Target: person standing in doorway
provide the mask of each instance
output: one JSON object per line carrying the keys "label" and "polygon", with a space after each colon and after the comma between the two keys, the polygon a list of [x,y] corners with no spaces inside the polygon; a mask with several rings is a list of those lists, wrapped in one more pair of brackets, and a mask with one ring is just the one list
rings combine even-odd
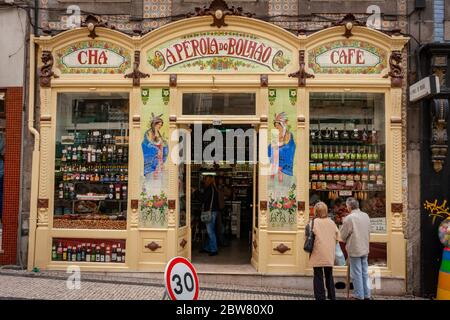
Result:
{"label": "person standing in doorway", "polygon": [[216,232],[216,222],[217,216],[219,209],[219,202],[218,191],[215,182],[214,176],[208,175],[205,181],[205,189],[204,193],[202,197],[202,205],[203,211],[208,211],[211,207],[211,218],[210,222],[206,224],[206,226],[208,237],[208,242],[204,248],[199,252],[204,253],[204,252],[209,253],[210,256],[214,256],[218,254],[218,250]]}
{"label": "person standing in doorway", "polygon": [[370,239],[370,217],[359,209],[359,202],[354,198],[351,197],[346,200],[347,209],[349,213],[343,220],[343,224],[340,231],[342,240],[346,243],[346,249],[349,257],[350,267],[350,276],[352,280],[354,289],[353,292],[353,299],[362,300],[370,300],[371,294],[369,286],[368,265],[368,259]]}
{"label": "person standing in doorway", "polygon": [[336,299],[333,275],[333,267],[335,259],[335,252],[336,244],[339,239],[339,232],[336,225],[328,216],[328,210],[327,205],[323,202],[317,202],[314,207],[314,219],[312,223],[307,226],[306,235],[307,237],[313,225],[312,230],[315,236],[313,250],[308,261],[313,268],[314,272],[313,286],[314,288],[314,295],[316,300],[325,300],[326,298],[324,283],[324,273],[325,275],[325,284],[328,295],[328,299],[332,300]]}

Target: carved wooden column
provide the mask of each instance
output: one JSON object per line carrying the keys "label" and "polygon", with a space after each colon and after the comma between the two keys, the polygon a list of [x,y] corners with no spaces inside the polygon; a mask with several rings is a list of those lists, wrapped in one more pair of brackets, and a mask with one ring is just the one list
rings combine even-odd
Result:
{"label": "carved wooden column", "polygon": [[392,157],[392,169],[391,173],[393,177],[392,190],[392,202],[398,203],[402,203],[402,122],[401,113],[402,93],[401,89],[392,89],[391,92],[391,119],[390,123],[391,135]]}
{"label": "carved wooden column", "polygon": [[402,154],[403,150],[402,141],[403,124],[401,111],[402,107],[402,88],[394,87],[391,90],[391,102],[387,109],[390,107],[391,114],[387,144],[387,156],[386,160],[390,169],[386,171],[387,177],[391,179],[391,187],[387,190],[390,194],[386,194],[386,199],[390,199],[390,205],[387,201],[387,226],[388,234],[391,246],[388,257],[393,276],[405,277],[406,244],[403,231],[405,208],[403,204],[403,175]]}
{"label": "carved wooden column", "polygon": [[53,57],[50,49],[44,47],[42,51],[42,64],[40,68],[40,103],[41,107],[40,114],[40,135],[41,139],[40,148],[40,162],[38,207],[37,228],[46,228],[49,224],[49,212],[52,206],[50,203],[51,196],[53,193],[53,174],[52,165],[54,161],[54,155],[52,151],[54,146],[54,140],[52,127],[56,110],[53,110],[52,106],[51,77],[57,78],[53,71]]}

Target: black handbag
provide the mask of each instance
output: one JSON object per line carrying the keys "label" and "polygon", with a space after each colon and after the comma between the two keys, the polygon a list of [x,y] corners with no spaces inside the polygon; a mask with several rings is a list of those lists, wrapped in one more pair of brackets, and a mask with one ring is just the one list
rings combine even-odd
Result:
{"label": "black handbag", "polygon": [[311,254],[313,250],[315,237],[313,230],[314,226],[314,220],[316,219],[313,219],[311,224],[311,228],[308,224],[307,228],[309,229],[306,229],[307,233],[304,245],[304,251],[305,251]]}
{"label": "black handbag", "polygon": [[203,210],[201,213],[201,221],[206,224],[210,223],[212,219],[212,208],[214,197],[214,187],[212,187],[212,193],[211,200],[209,208],[209,210]]}

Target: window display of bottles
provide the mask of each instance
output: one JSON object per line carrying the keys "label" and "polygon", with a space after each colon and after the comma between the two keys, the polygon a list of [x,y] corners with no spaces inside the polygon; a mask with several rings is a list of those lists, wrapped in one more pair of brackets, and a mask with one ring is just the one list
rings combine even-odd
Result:
{"label": "window display of bottles", "polygon": [[309,169],[310,173],[310,190],[322,190],[326,191],[331,190],[364,190],[369,191],[384,190],[384,162],[378,160],[381,158],[378,145],[344,145],[340,144],[334,145],[330,145],[323,142],[324,144],[311,144]]}
{"label": "window display of bottles", "polygon": [[107,131],[86,130],[73,132],[61,138],[62,142],[57,151],[55,178],[56,178],[54,228],[119,229],[126,229],[126,213],[128,193],[128,137],[125,130],[113,130]]}
{"label": "window display of bottles", "polygon": [[386,214],[385,198],[386,182],[384,101],[384,95],[376,93],[312,93],[310,97],[310,130],[309,135],[310,145],[309,168],[309,189],[310,209],[318,201],[324,201],[329,207],[330,215],[335,217],[336,224],[342,222],[337,218],[345,209],[345,198],[353,197],[360,201],[360,208],[369,214],[370,218],[384,218]]}
{"label": "window display of bottles", "polygon": [[125,240],[115,240],[93,239],[53,239],[52,248],[52,261],[84,262],[107,263],[126,263],[126,255]]}
{"label": "window display of bottles", "polygon": [[[346,134],[336,131],[328,137],[327,133],[323,134],[330,140],[332,136],[336,136],[334,140],[327,141],[322,139],[315,139],[311,141],[310,150],[310,161],[309,165],[310,177],[310,190],[324,191],[343,190],[351,191],[349,192],[341,192],[342,195],[351,195],[363,199],[368,196],[363,193],[351,193],[357,191],[383,191],[385,188],[384,173],[385,169],[385,162],[380,160],[384,157],[380,150],[380,146],[373,143],[373,139],[366,138],[362,140],[358,129]],[[312,129],[309,136],[318,137]],[[376,136],[376,131],[372,130],[372,136]],[[329,197],[335,197],[334,193]],[[332,130],[324,130],[327,132]]]}
{"label": "window display of bottles", "polygon": [[100,229],[124,230],[127,226],[128,183],[129,177],[128,167],[129,155],[129,99],[127,93],[114,92],[101,94],[81,92],[82,93],[59,93],[57,111],[55,158],[54,204],[53,228]]}

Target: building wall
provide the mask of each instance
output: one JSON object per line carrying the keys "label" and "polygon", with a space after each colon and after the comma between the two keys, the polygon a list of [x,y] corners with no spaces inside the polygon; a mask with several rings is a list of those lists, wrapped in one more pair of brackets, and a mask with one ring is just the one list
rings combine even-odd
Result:
{"label": "building wall", "polygon": [[26,14],[24,11],[13,8],[2,8],[0,11],[0,49],[0,87],[19,87],[23,85],[24,55],[24,40],[26,36]]}
{"label": "building wall", "polygon": [[3,206],[3,222],[2,253],[0,253],[0,265],[11,264],[16,264],[17,258],[18,230],[19,225],[18,220],[20,189],[20,180],[21,172],[20,167],[22,132],[22,97],[23,91],[21,87],[9,87],[6,91],[6,137],[4,161],[4,183]]}
{"label": "building wall", "polygon": [[[0,265],[7,264],[16,264],[18,260],[18,242],[20,211],[20,204],[24,202],[20,200],[20,188],[22,173],[21,163],[22,143],[22,133],[23,125],[22,120],[23,104],[26,82],[23,75],[26,69],[25,60],[29,30],[26,12],[4,4],[0,0],[0,48],[0,88],[6,90],[6,137],[4,166],[3,225],[2,243],[0,257]],[[26,253],[26,243],[21,241],[19,245],[23,245]],[[25,201],[29,202],[29,196]]]}
{"label": "building wall", "polygon": [[446,41],[450,41],[450,2],[449,0],[445,0],[444,7],[444,40]]}

